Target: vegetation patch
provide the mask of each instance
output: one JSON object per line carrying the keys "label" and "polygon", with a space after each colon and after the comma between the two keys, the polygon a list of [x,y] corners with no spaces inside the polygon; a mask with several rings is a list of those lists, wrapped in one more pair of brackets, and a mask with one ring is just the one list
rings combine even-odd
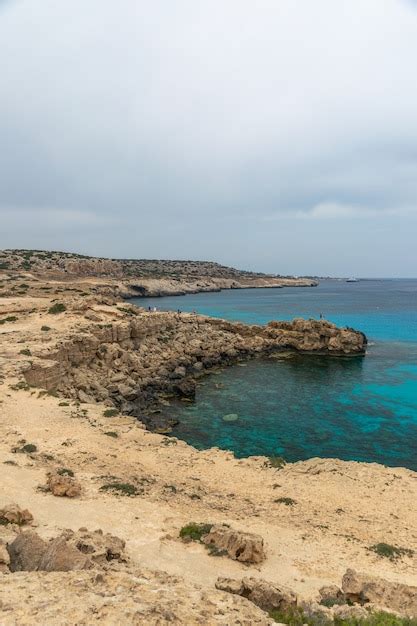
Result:
{"label": "vegetation patch", "polygon": [[275,503],[279,503],[284,504],[287,506],[294,506],[298,502],[290,497],[281,497],[279,498],[274,500]]}
{"label": "vegetation patch", "polygon": [[286,462],[284,458],[280,456],[269,456],[266,465],[267,467],[271,467],[277,469],[282,469],[286,464]]}
{"label": "vegetation patch", "polygon": [[369,547],[369,550],[375,552],[378,556],[394,560],[401,557],[406,556],[412,557],[414,555],[414,551],[410,549],[395,546],[382,542]]}
{"label": "vegetation patch", "polygon": [[57,470],[57,474],[63,476],[67,476],[74,477],[74,473],[71,469],[65,468],[60,468]]}
{"label": "vegetation patch", "polygon": [[100,487],[100,491],[104,491],[106,492],[110,491],[126,496],[135,496],[139,494],[138,489],[134,485],[129,483],[114,482],[112,483],[107,483]]}
{"label": "vegetation patch", "polygon": [[202,537],[208,534],[211,530],[213,524],[195,523],[191,523],[183,527],[182,527],[179,534],[180,538],[188,540],[202,542]]}
{"label": "vegetation patch", "polygon": [[30,385],[25,381],[21,381],[13,385],[10,385],[10,388],[14,390],[28,390],[30,389]]}
{"label": "vegetation patch", "polygon": [[30,350],[30,349],[27,348],[25,349],[20,350],[19,354],[25,355],[27,356],[31,356],[32,354]]}
{"label": "vegetation patch", "polygon": [[37,446],[35,444],[27,443],[29,444],[25,444],[17,451],[29,454],[36,453],[38,450]]}
{"label": "vegetation patch", "polygon": [[107,431],[103,434],[113,438],[118,438],[118,433],[114,431]]}
{"label": "vegetation patch", "polygon": [[16,322],[18,318],[15,316],[10,316],[0,319],[0,325],[2,325],[6,323],[12,322]]}
{"label": "vegetation patch", "polygon": [[103,416],[108,418],[117,416],[119,414],[119,410],[117,409],[107,409],[103,412]]}
{"label": "vegetation patch", "polygon": [[48,310],[48,313],[51,314],[58,314],[63,312],[66,311],[66,306],[62,303],[55,303],[55,304],[51,306]]}
{"label": "vegetation patch", "polygon": [[69,402],[63,401],[61,402],[59,402],[58,406],[65,407],[65,406],[67,407],[69,406]]}
{"label": "vegetation patch", "polygon": [[45,325],[44,324],[41,328],[41,331],[46,332],[50,331],[52,329],[49,326]]}
{"label": "vegetation patch", "polygon": [[343,619],[335,617],[334,621],[326,621],[322,616],[310,617],[303,613],[300,608],[295,607],[284,611],[278,610],[274,610],[269,613],[270,617],[277,623],[284,623],[289,626],[301,626],[305,625],[310,626],[417,626],[417,619],[413,618],[405,618],[384,612],[377,612],[370,614],[368,618],[363,619],[355,618]]}

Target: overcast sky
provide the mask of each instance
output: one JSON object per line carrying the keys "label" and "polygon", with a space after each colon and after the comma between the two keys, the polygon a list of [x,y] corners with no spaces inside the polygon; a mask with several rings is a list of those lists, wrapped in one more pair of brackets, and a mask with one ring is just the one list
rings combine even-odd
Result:
{"label": "overcast sky", "polygon": [[410,0],[121,0],[0,0],[0,247],[60,249],[113,257],[210,259],[248,269],[299,274],[378,276],[417,276],[417,3]]}

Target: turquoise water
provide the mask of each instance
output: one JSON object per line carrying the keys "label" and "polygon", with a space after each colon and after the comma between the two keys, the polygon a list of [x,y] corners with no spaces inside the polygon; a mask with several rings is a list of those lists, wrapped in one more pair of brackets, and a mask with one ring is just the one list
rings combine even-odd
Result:
{"label": "turquoise water", "polygon": [[[195,405],[178,404],[169,408],[170,415],[181,420],[173,433],[200,449],[215,446],[232,450],[239,457],[257,454],[282,456],[291,461],[317,456],[377,462],[392,466],[403,466],[417,470],[417,280],[384,280],[353,283],[324,281],[316,288],[298,288],[224,291],[217,293],[153,299],[136,299],[140,306],[156,306],[160,309],[191,311],[251,323],[265,323],[272,319],[291,319],[295,317],[319,317],[320,313],[333,322],[358,328],[367,334],[370,344],[366,358],[341,359],[310,356],[296,356],[287,360],[255,360],[246,364],[229,367],[206,378],[198,388]],[[233,422],[224,421],[223,416],[234,413],[239,417]]]}

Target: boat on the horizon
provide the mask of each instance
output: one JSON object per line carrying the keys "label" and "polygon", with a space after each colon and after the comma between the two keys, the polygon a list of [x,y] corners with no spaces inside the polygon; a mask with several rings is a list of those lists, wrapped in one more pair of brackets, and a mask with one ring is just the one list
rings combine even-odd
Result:
{"label": "boat on the horizon", "polygon": [[359,282],[355,277],[351,277],[347,279],[346,278],[346,282],[350,283],[354,283]]}

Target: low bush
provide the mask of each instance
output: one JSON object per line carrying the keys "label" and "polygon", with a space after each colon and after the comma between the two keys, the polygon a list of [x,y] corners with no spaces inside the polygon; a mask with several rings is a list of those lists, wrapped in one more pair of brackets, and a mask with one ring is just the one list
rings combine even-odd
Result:
{"label": "low bush", "polygon": [[281,497],[279,498],[274,500],[275,503],[279,503],[284,504],[287,506],[293,506],[298,503],[297,502],[297,501],[289,497]]}
{"label": "low bush", "polygon": [[181,528],[179,535],[183,539],[189,539],[193,541],[201,541],[202,537],[210,532],[213,524],[195,523],[189,523],[189,524]]}
{"label": "low bush", "polygon": [[103,412],[103,416],[108,418],[109,417],[113,417],[118,415],[119,413],[118,409],[107,409]]}
{"label": "low bush", "polygon": [[66,311],[66,306],[62,303],[55,303],[55,304],[51,306],[48,310],[48,313],[51,314],[58,314],[63,312]]}
{"label": "low bush", "polygon": [[74,477],[74,473],[71,469],[65,468],[59,468],[56,473],[62,476],[67,476]]}
{"label": "low bush", "polygon": [[394,546],[383,542],[370,546],[369,550],[375,552],[378,556],[388,558],[391,560],[394,560],[403,556],[413,556],[414,551],[410,549]]}
{"label": "low bush", "polygon": [[113,482],[115,483],[107,483],[100,487],[100,491],[112,491],[117,493],[121,495],[130,496],[134,496],[138,495],[139,491],[137,489],[133,484],[127,483]]}

